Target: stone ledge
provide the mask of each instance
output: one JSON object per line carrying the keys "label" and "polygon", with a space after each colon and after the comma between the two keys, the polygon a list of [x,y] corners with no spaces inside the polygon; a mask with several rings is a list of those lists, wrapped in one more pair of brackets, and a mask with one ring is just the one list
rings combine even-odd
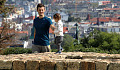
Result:
{"label": "stone ledge", "polygon": [[1,59],[0,57],[0,70],[29,70],[80,70],[78,69],[83,70],[120,70],[120,54],[109,54],[101,53],[85,52],[65,52],[67,53],[63,52],[62,54],[53,54],[56,52],[48,52],[44,53],[40,53],[26,54],[16,54],[4,55],[0,55]]}

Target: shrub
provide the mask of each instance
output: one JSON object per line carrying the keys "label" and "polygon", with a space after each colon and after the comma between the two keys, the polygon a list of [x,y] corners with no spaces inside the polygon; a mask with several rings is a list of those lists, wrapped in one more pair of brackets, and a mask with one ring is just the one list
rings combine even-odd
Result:
{"label": "shrub", "polygon": [[32,53],[32,50],[28,48],[15,47],[11,47],[13,48],[7,48],[2,50],[0,54],[2,55],[15,54],[19,54],[28,53]]}

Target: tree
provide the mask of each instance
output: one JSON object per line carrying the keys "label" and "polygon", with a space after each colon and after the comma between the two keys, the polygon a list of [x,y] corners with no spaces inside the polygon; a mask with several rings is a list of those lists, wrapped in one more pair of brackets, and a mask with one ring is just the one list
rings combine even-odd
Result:
{"label": "tree", "polygon": [[1,13],[2,17],[6,17],[9,12],[10,14],[10,11],[14,8],[11,6],[7,7],[5,6],[6,0],[0,0],[0,15]]}
{"label": "tree", "polygon": [[114,33],[102,32],[98,31],[94,30],[96,31],[91,32],[89,36],[84,38],[85,39],[83,39],[81,44],[85,47],[91,47],[100,48],[100,49],[109,51],[114,50],[119,50],[120,48],[120,34]]}
{"label": "tree", "polygon": [[[73,37],[67,34],[64,34],[64,36],[63,41],[61,45],[65,52],[67,52],[73,49],[74,47],[74,43],[73,45],[74,40]],[[57,46],[53,43],[55,42],[51,42],[51,48],[53,49],[57,49]]]}
{"label": "tree", "polygon": [[68,22],[73,22],[74,21],[74,17],[68,17]]}
{"label": "tree", "polygon": [[12,12],[13,7],[11,6],[7,6],[9,7],[5,6],[6,0],[0,0],[0,6],[1,4],[0,9],[0,13],[2,16],[1,15],[2,19],[2,27],[0,29],[0,48],[6,48],[6,46],[10,45],[13,40],[13,39],[15,36],[15,26],[14,28],[10,28],[11,24],[14,25],[6,19],[8,13],[9,14],[11,10]]}
{"label": "tree", "polygon": [[64,37],[62,44],[62,46],[64,49],[64,51],[71,51],[69,50],[73,49],[74,43],[73,45],[74,40],[73,37],[67,34],[65,34]]}

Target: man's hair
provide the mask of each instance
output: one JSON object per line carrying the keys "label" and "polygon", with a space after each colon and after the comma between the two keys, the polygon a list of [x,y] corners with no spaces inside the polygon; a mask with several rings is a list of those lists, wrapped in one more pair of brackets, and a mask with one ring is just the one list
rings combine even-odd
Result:
{"label": "man's hair", "polygon": [[38,7],[46,7],[42,4],[40,2],[37,6],[37,11],[38,9]]}
{"label": "man's hair", "polygon": [[53,15],[53,18],[56,19],[60,20],[61,19],[61,15],[58,13],[57,13]]}

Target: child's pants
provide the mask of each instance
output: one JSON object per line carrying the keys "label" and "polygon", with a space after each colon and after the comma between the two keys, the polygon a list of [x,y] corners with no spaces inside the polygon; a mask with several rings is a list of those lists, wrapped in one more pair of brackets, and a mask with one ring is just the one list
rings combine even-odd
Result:
{"label": "child's pants", "polygon": [[56,36],[55,39],[55,41],[54,41],[57,46],[59,52],[61,52],[61,44],[63,40],[63,36]]}

